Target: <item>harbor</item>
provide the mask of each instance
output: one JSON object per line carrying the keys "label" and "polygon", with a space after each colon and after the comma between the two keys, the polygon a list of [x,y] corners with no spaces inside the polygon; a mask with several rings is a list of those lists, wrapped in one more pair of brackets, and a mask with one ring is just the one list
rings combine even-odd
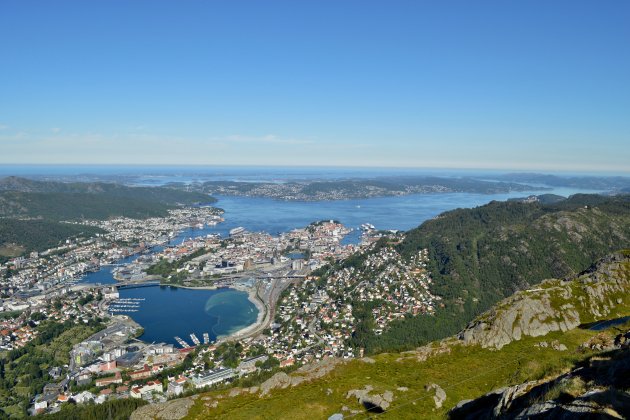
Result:
{"label": "harbor", "polygon": [[145,342],[162,342],[186,348],[214,342],[219,337],[229,335],[256,322],[258,315],[258,308],[249,298],[248,293],[230,288],[223,288],[211,290],[152,285],[148,287],[124,288],[119,289],[119,297],[109,305],[109,313],[113,315],[129,315],[144,328],[144,333],[138,338]]}

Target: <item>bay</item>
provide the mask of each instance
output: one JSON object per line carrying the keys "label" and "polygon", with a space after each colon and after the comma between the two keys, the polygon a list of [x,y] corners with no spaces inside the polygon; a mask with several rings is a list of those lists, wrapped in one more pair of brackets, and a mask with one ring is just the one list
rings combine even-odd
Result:
{"label": "bay", "polygon": [[246,292],[230,289],[207,290],[178,288],[167,286],[153,286],[149,287],[125,288],[120,290],[120,299],[145,299],[139,301],[137,312],[126,313],[144,328],[144,334],[138,338],[146,342],[164,342],[179,345],[173,337],[178,336],[189,344],[194,345],[190,337],[192,332],[203,342],[203,333],[209,333],[210,340],[214,340],[219,336],[228,335],[250,325],[256,321],[258,312],[254,304],[249,300]]}
{"label": "bay", "polygon": [[[274,235],[303,227],[317,220],[337,220],[354,230],[344,239],[344,243],[355,243],[359,241],[361,223],[371,223],[378,229],[409,230],[445,211],[480,206],[491,201],[528,196],[529,192],[512,192],[504,194],[491,194],[453,193],[425,194],[352,200],[310,202],[298,201],[283,201],[266,198],[226,196],[217,196],[218,202],[214,205],[225,210],[225,222],[213,226],[186,229],[173,239],[172,243],[176,244],[188,238],[216,234],[228,237],[230,229],[241,226],[251,231],[263,231]],[[156,341],[176,344],[174,337],[179,336],[192,345],[189,334],[194,332],[201,341],[203,332],[208,332],[213,341],[219,335],[228,334],[256,322],[257,310],[249,300],[246,293],[230,289],[208,290],[195,290],[156,286],[120,290],[120,298],[144,298],[137,312],[126,313],[144,328],[143,340],[150,342]],[[98,273],[90,273],[81,282],[108,284],[116,283],[111,274],[112,267],[105,266]],[[566,196],[579,192],[598,192],[563,188],[545,192]],[[123,262],[129,262],[135,258],[130,257]]]}
{"label": "bay", "polygon": [[[214,205],[225,210],[225,221],[215,226],[207,226],[202,229],[194,228],[186,229],[174,239],[176,243],[191,237],[204,236],[208,234],[220,234],[224,237],[228,236],[230,230],[236,227],[243,227],[250,231],[263,231],[274,235],[294,229],[304,227],[315,221],[324,220],[336,220],[355,230],[343,243],[357,243],[359,238],[359,229],[362,223],[372,223],[377,229],[390,230],[407,230],[417,227],[423,222],[439,215],[440,213],[458,208],[470,208],[480,206],[494,200],[499,201],[541,193],[540,191],[518,191],[501,194],[453,193],[416,194],[402,196],[348,200],[324,201],[311,202],[307,201],[285,201],[268,198],[214,195],[218,201]],[[543,193],[551,193],[567,197],[576,193],[596,193],[601,191],[591,190],[581,190],[569,188],[555,188]]]}

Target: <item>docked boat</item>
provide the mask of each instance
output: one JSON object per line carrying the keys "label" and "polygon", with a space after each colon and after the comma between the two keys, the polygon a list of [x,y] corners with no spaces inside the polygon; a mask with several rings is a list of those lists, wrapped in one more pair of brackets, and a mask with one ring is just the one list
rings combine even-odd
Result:
{"label": "docked boat", "polygon": [[230,236],[235,236],[243,233],[246,231],[244,227],[238,227],[231,229],[229,232]]}

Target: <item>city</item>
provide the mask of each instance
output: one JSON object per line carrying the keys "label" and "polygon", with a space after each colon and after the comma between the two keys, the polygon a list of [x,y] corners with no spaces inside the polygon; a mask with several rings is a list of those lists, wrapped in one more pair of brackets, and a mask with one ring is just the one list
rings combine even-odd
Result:
{"label": "city", "polygon": [[[102,403],[112,398],[140,398],[154,402],[213,386],[217,386],[266,371],[291,370],[313,361],[336,357],[349,358],[358,356],[362,349],[354,349],[349,341],[357,322],[353,315],[353,302],[384,301],[384,305],[372,311],[379,332],[385,329],[390,321],[405,314],[432,313],[437,298],[429,292],[430,277],[426,270],[426,253],[420,252],[411,265],[402,265],[387,248],[368,258],[362,267],[345,269],[325,279],[313,274],[328,264],[372,248],[380,241],[401,241],[400,233],[376,231],[371,224],[363,224],[359,244],[342,245],[343,238],[352,231],[335,221],[321,221],[275,236],[260,232],[249,232],[242,228],[232,229],[230,236],[208,235],[185,238],[178,244],[171,240],[184,231],[224,222],[223,211],[210,207],[186,207],[169,211],[168,217],[143,220],[127,218],[74,222],[103,230],[91,238],[70,238],[60,247],[8,260],[0,269],[2,275],[2,308],[9,316],[2,321],[2,350],[22,349],[38,337],[36,327],[43,318],[70,326],[92,326],[81,333],[93,331],[69,350],[68,363],[52,366],[48,376],[50,381],[32,401],[31,413],[54,412],[69,401]],[[144,299],[122,299],[118,288],[152,286],[157,280],[162,286],[211,289],[229,287],[247,291],[260,314],[254,324],[211,343],[205,333],[202,341],[192,334],[192,345],[177,336],[178,346],[166,343],[146,343],[138,339],[144,329],[131,318]],[[81,282],[82,276],[110,265],[117,284],[91,284]]]}

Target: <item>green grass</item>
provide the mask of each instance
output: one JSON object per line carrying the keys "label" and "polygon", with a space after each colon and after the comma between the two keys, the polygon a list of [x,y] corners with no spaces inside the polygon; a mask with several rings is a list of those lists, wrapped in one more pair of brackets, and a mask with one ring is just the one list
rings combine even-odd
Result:
{"label": "green grass", "polygon": [[[188,418],[246,418],[261,419],[282,417],[298,419],[305,418],[326,418],[335,413],[351,414],[351,410],[357,410],[356,418],[364,418],[368,415],[354,398],[345,398],[349,390],[373,386],[372,393],[393,392],[395,397],[391,407],[378,417],[391,418],[444,418],[449,410],[462,400],[477,398],[491,391],[502,387],[556,376],[571,369],[579,362],[588,358],[595,353],[582,349],[581,345],[602,332],[576,328],[566,332],[557,331],[535,338],[526,336],[505,346],[500,350],[482,348],[478,346],[464,346],[450,338],[449,352],[430,357],[425,361],[418,361],[416,352],[381,354],[373,357],[376,363],[370,364],[355,359],[338,367],[326,377],[292,388],[272,390],[270,395],[261,398],[258,394],[243,395],[233,398],[224,398],[225,391],[216,391],[204,394],[196,400]],[[604,301],[593,299],[588,290],[591,285],[577,281],[562,283],[558,280],[551,280],[545,284],[545,290],[536,292],[519,292],[529,295],[548,295],[555,310],[570,302],[579,313],[582,324],[630,315],[630,303],[624,288],[630,273],[630,265],[624,262],[614,275],[618,278],[620,291],[607,290]],[[425,391],[425,386],[434,382],[446,390],[447,398],[442,408],[436,409],[432,398],[434,394]],[[568,351],[558,351],[550,347],[537,347],[542,340],[549,343],[555,340],[566,346]],[[623,325],[609,328],[605,334],[613,336],[630,328],[630,322]],[[506,309],[512,300],[507,300],[495,308],[498,313]],[[549,396],[560,395],[570,389],[551,389]],[[622,300],[604,313],[603,307],[618,298]],[[598,318],[589,311],[594,306],[604,315]],[[398,391],[399,387],[407,387],[409,391]],[[209,406],[218,400],[216,409]],[[439,345],[434,343],[432,349]]]}
{"label": "green grass", "polygon": [[7,416],[7,417],[14,418],[19,418],[23,417],[23,412],[20,406],[16,404],[15,405],[7,406],[8,407],[3,407],[3,410]]}
{"label": "green grass", "polygon": [[25,250],[25,248],[18,245],[12,244],[6,244],[1,246],[0,247],[0,256],[7,257],[12,258],[10,257],[15,257],[19,256],[23,254]]}
{"label": "green grass", "polygon": [[94,333],[94,330],[86,326],[78,325],[65,332],[51,342],[42,347],[44,351],[52,355],[59,364],[67,364],[70,362],[69,357],[69,353],[72,348],[73,344],[84,340]]}
{"label": "green grass", "polygon": [[[269,396],[261,397],[257,394],[218,399],[218,406],[214,408],[207,407],[221,392],[207,393],[198,398],[190,412],[188,418],[241,418],[262,419],[282,417],[296,419],[326,418],[334,413],[349,415],[350,411],[342,411],[343,406],[361,412],[354,418],[366,418],[365,411],[354,398],[345,398],[348,391],[370,385],[379,393],[389,390],[394,392],[395,398],[389,410],[378,417],[387,418],[444,418],[447,412],[461,400],[475,398],[500,387],[543,378],[565,371],[591,354],[580,350],[578,346],[597,334],[593,331],[577,329],[565,333],[557,332],[535,338],[528,337],[508,345],[499,351],[470,346],[453,345],[450,353],[434,356],[421,363],[410,353],[382,354],[374,357],[376,363],[371,364],[355,360],[339,367],[323,378],[291,388],[272,390]],[[432,399],[433,394],[424,390],[425,385],[436,383],[446,390],[447,398],[442,409],[436,409]],[[539,348],[534,345],[544,340],[548,342],[556,340],[566,345],[570,350],[562,352],[547,348]],[[408,387],[409,391],[397,391],[398,387]]]}

